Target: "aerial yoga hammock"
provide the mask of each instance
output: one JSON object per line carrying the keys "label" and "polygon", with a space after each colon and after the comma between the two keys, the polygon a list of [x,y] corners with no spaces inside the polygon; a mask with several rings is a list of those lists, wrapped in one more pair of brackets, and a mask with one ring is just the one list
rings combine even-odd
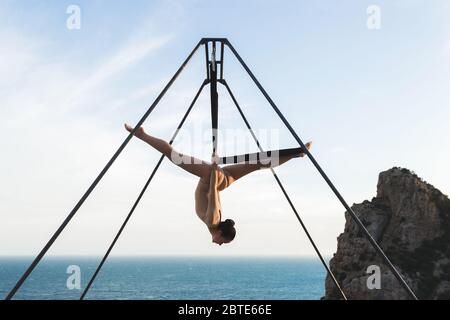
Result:
{"label": "aerial yoga hammock", "polygon": [[[214,160],[217,159],[213,153],[213,163],[209,163],[191,156],[185,155],[175,150],[168,142],[145,133],[142,127],[135,132],[135,136],[141,140],[147,143],[163,154],[173,163],[190,173],[195,175],[200,178],[195,191],[195,209],[198,216],[206,225],[212,236],[212,242],[216,243],[220,245],[231,242],[234,238],[236,233],[233,220],[229,219],[222,221],[221,210],[221,206],[219,192],[225,189],[242,177],[254,171],[264,168],[272,168],[280,165],[296,157],[302,157],[306,154],[300,148],[297,154],[286,155],[281,156],[277,159],[268,163],[264,163],[260,161],[254,161],[257,163],[245,163],[229,165],[223,167],[219,167]],[[129,125],[125,123],[125,128],[130,132],[134,129]],[[308,149],[312,146],[310,141],[305,145]]]}

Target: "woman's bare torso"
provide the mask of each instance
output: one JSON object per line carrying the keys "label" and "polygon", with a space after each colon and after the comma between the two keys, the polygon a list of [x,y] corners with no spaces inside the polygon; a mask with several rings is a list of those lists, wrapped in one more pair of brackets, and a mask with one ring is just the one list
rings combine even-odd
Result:
{"label": "woman's bare torso", "polygon": [[[198,216],[208,227],[212,227],[210,226],[207,220],[208,212],[208,208],[215,211],[211,213],[215,216],[212,220],[214,225],[218,224],[221,220],[221,206],[219,194],[219,191],[221,191],[228,187],[233,181],[232,177],[228,173],[228,172],[217,166],[215,170],[216,179],[200,179],[197,185],[195,192],[195,209]],[[210,192],[211,182],[216,184],[214,187],[217,192],[215,192],[217,196],[213,195],[214,192]],[[211,170],[211,177],[213,174],[213,170]]]}
{"label": "woman's bare torso", "polygon": [[201,179],[200,179],[195,190],[195,209],[198,216],[201,220],[205,222],[206,217],[206,213],[208,205],[208,199],[209,183]]}

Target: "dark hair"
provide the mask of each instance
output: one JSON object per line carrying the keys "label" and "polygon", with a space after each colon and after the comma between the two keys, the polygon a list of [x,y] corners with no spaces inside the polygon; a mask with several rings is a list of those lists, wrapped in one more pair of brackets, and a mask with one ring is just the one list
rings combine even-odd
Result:
{"label": "dark hair", "polygon": [[226,220],[219,223],[218,228],[221,232],[223,237],[224,237],[227,242],[231,242],[235,237],[236,233],[236,229],[234,227],[235,223],[234,221],[230,219],[226,219]]}

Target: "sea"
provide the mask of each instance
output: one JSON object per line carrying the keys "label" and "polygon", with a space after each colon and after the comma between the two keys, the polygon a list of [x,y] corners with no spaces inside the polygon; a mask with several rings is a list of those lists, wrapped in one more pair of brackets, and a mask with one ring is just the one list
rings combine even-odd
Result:
{"label": "sea", "polygon": [[[241,300],[317,300],[323,296],[326,272],[318,259],[309,258],[251,257],[111,257],[104,265],[88,293],[84,299],[105,300],[178,300],[182,299],[193,300],[202,299]],[[49,257],[41,261],[14,297],[15,299],[38,300],[67,300],[78,299],[100,261],[100,257]],[[4,298],[32,261],[32,257],[2,257],[0,261],[0,297]]]}

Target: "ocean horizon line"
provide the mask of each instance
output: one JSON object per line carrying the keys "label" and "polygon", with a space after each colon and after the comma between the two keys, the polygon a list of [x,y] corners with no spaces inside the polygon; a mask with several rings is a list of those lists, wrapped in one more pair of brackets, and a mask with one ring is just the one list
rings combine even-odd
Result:
{"label": "ocean horizon line", "polygon": [[[176,258],[183,258],[190,259],[188,258],[215,259],[231,259],[235,258],[240,259],[277,259],[310,260],[319,259],[314,256],[305,256],[283,255],[180,255],[141,255],[137,254],[129,255],[124,254],[122,255],[116,255],[108,257],[108,259],[140,259],[138,258],[147,259],[154,258],[158,259],[162,259],[167,258],[167,259]],[[55,259],[78,258],[102,258],[104,255],[86,254],[77,254],[75,255],[49,255],[44,257],[43,259]],[[36,257],[33,255],[0,255],[0,259],[33,259]],[[325,259],[328,260],[332,258],[332,256],[324,256]]]}

